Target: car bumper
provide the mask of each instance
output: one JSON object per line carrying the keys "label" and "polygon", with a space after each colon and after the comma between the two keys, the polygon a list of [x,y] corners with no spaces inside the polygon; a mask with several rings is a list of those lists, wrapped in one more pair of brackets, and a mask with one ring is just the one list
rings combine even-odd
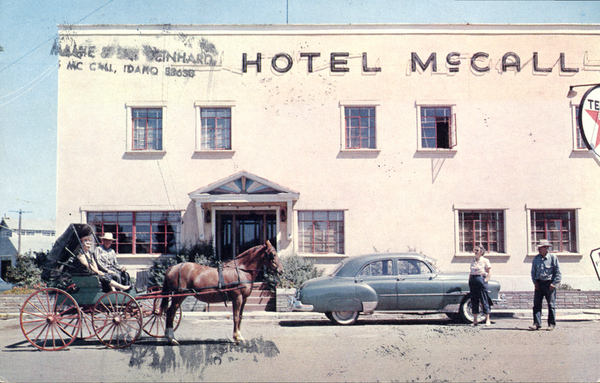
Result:
{"label": "car bumper", "polygon": [[290,307],[293,311],[304,312],[308,312],[313,311],[314,307],[315,306],[311,305],[304,304],[299,300],[294,297],[290,297],[288,300],[288,307]]}

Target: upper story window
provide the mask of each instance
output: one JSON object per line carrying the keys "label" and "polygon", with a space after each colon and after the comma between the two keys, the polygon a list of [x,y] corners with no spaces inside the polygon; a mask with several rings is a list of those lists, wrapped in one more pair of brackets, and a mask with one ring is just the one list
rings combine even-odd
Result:
{"label": "upper story window", "polygon": [[452,149],[457,145],[456,122],[456,117],[453,111],[453,107],[449,105],[437,105],[435,106],[419,106],[420,123],[419,126],[419,144],[421,149]]}
{"label": "upper story window", "polygon": [[301,253],[312,253],[325,254],[329,253],[344,254],[344,211],[298,211],[299,251]]}
{"label": "upper story window", "polygon": [[459,240],[458,239],[459,249],[459,253],[472,253],[475,247],[479,245],[483,245],[487,251],[494,253],[505,253],[505,214],[504,210],[458,210]]}
{"label": "upper story window", "polygon": [[177,211],[143,212],[130,212],[88,212],[87,217],[88,223],[94,227],[97,236],[110,232],[116,240],[112,246],[117,253],[138,254],[176,254],[181,240],[181,213]]}
{"label": "upper story window", "polygon": [[166,110],[166,104],[162,102],[135,102],[126,104],[127,118],[127,137],[126,150],[131,153],[142,153],[147,152],[154,153],[164,151],[164,142],[163,138],[164,132],[164,125]]}
{"label": "upper story window", "polygon": [[531,231],[530,234],[530,249],[533,253],[537,252],[537,244],[543,239],[547,239],[552,245],[550,252],[567,253],[578,253],[577,229],[576,210],[529,210]]}
{"label": "upper story window", "polygon": [[132,114],[132,150],[155,150],[159,151],[163,149],[163,126],[162,122],[163,114],[162,108],[133,108],[131,112]]}
{"label": "upper story window", "polygon": [[231,108],[201,108],[201,150],[231,150]]}
{"label": "upper story window", "polygon": [[344,109],[345,133],[345,149],[376,149],[376,108],[373,106],[345,106]]}
{"label": "upper story window", "polygon": [[212,100],[208,101],[195,101],[196,119],[196,139],[195,150],[207,153],[213,152],[218,153],[229,152],[233,150],[232,143],[234,121],[235,101],[217,101]]}

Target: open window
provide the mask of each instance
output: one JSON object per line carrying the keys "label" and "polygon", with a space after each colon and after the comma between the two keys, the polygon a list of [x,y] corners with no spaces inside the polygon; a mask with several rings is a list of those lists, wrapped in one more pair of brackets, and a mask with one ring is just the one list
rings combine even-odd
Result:
{"label": "open window", "polygon": [[456,115],[453,105],[418,105],[419,122],[418,127],[419,145],[419,149],[425,150],[450,149],[454,149],[457,145],[457,134]]}

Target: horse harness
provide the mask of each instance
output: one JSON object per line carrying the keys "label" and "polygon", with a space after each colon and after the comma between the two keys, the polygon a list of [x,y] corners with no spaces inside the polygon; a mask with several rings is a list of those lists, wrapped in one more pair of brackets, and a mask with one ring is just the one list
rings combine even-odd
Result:
{"label": "horse harness", "polygon": [[[240,275],[240,271],[248,272],[257,271],[255,270],[248,270],[242,269],[236,265],[235,267],[237,276],[237,280],[229,283],[225,283],[223,272],[224,264],[220,262],[217,268],[218,274],[218,284],[216,285],[203,287],[199,289],[194,288],[182,289],[179,287],[177,292],[178,294],[187,292],[192,293],[195,295],[201,295],[207,290],[216,289],[218,293],[220,293],[225,304],[227,307],[227,291],[238,289],[242,289],[242,284],[254,283],[252,280],[246,281],[242,281]],[[178,286],[182,286],[181,285],[181,271],[182,267],[179,267],[178,272]],[[235,258],[234,261],[235,264]]]}

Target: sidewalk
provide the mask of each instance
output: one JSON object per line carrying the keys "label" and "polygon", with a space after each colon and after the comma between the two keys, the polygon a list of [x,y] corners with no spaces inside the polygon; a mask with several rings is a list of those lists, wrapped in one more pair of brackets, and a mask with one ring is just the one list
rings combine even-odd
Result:
{"label": "sidewalk", "polygon": [[[250,311],[243,314],[244,320],[296,320],[300,321],[313,320],[328,320],[323,313],[309,312],[274,312]],[[557,309],[556,316],[557,321],[589,321],[600,320],[600,309]],[[436,316],[441,316],[446,317],[445,314],[429,314],[423,315],[417,314],[395,313],[375,313],[371,315],[360,316],[359,319],[381,320],[406,319],[414,319],[418,317],[427,318],[433,318]],[[191,317],[203,320],[231,320],[232,312],[195,312],[183,311],[184,317]],[[533,319],[532,309],[526,310],[498,309],[499,310],[492,310],[491,317],[502,318],[511,317],[521,319]],[[546,315],[545,309],[542,315]]]}
{"label": "sidewalk", "polygon": [[[323,313],[309,312],[278,312],[248,311],[243,314],[244,320],[269,320],[276,321],[283,320],[296,321],[319,320],[329,321]],[[556,318],[557,322],[566,321],[600,321],[600,309],[557,309]],[[377,312],[371,315],[361,315],[358,319],[379,320],[409,319],[426,318],[446,318],[446,314],[425,314],[387,313]],[[218,312],[184,311],[182,316],[202,320],[232,320],[232,315],[231,311],[225,312]],[[526,320],[533,320],[532,310],[499,309],[497,310],[492,310],[491,318],[514,318]],[[0,314],[0,319],[19,318],[19,312],[5,314]],[[545,308],[542,313],[544,317],[547,313]]]}

